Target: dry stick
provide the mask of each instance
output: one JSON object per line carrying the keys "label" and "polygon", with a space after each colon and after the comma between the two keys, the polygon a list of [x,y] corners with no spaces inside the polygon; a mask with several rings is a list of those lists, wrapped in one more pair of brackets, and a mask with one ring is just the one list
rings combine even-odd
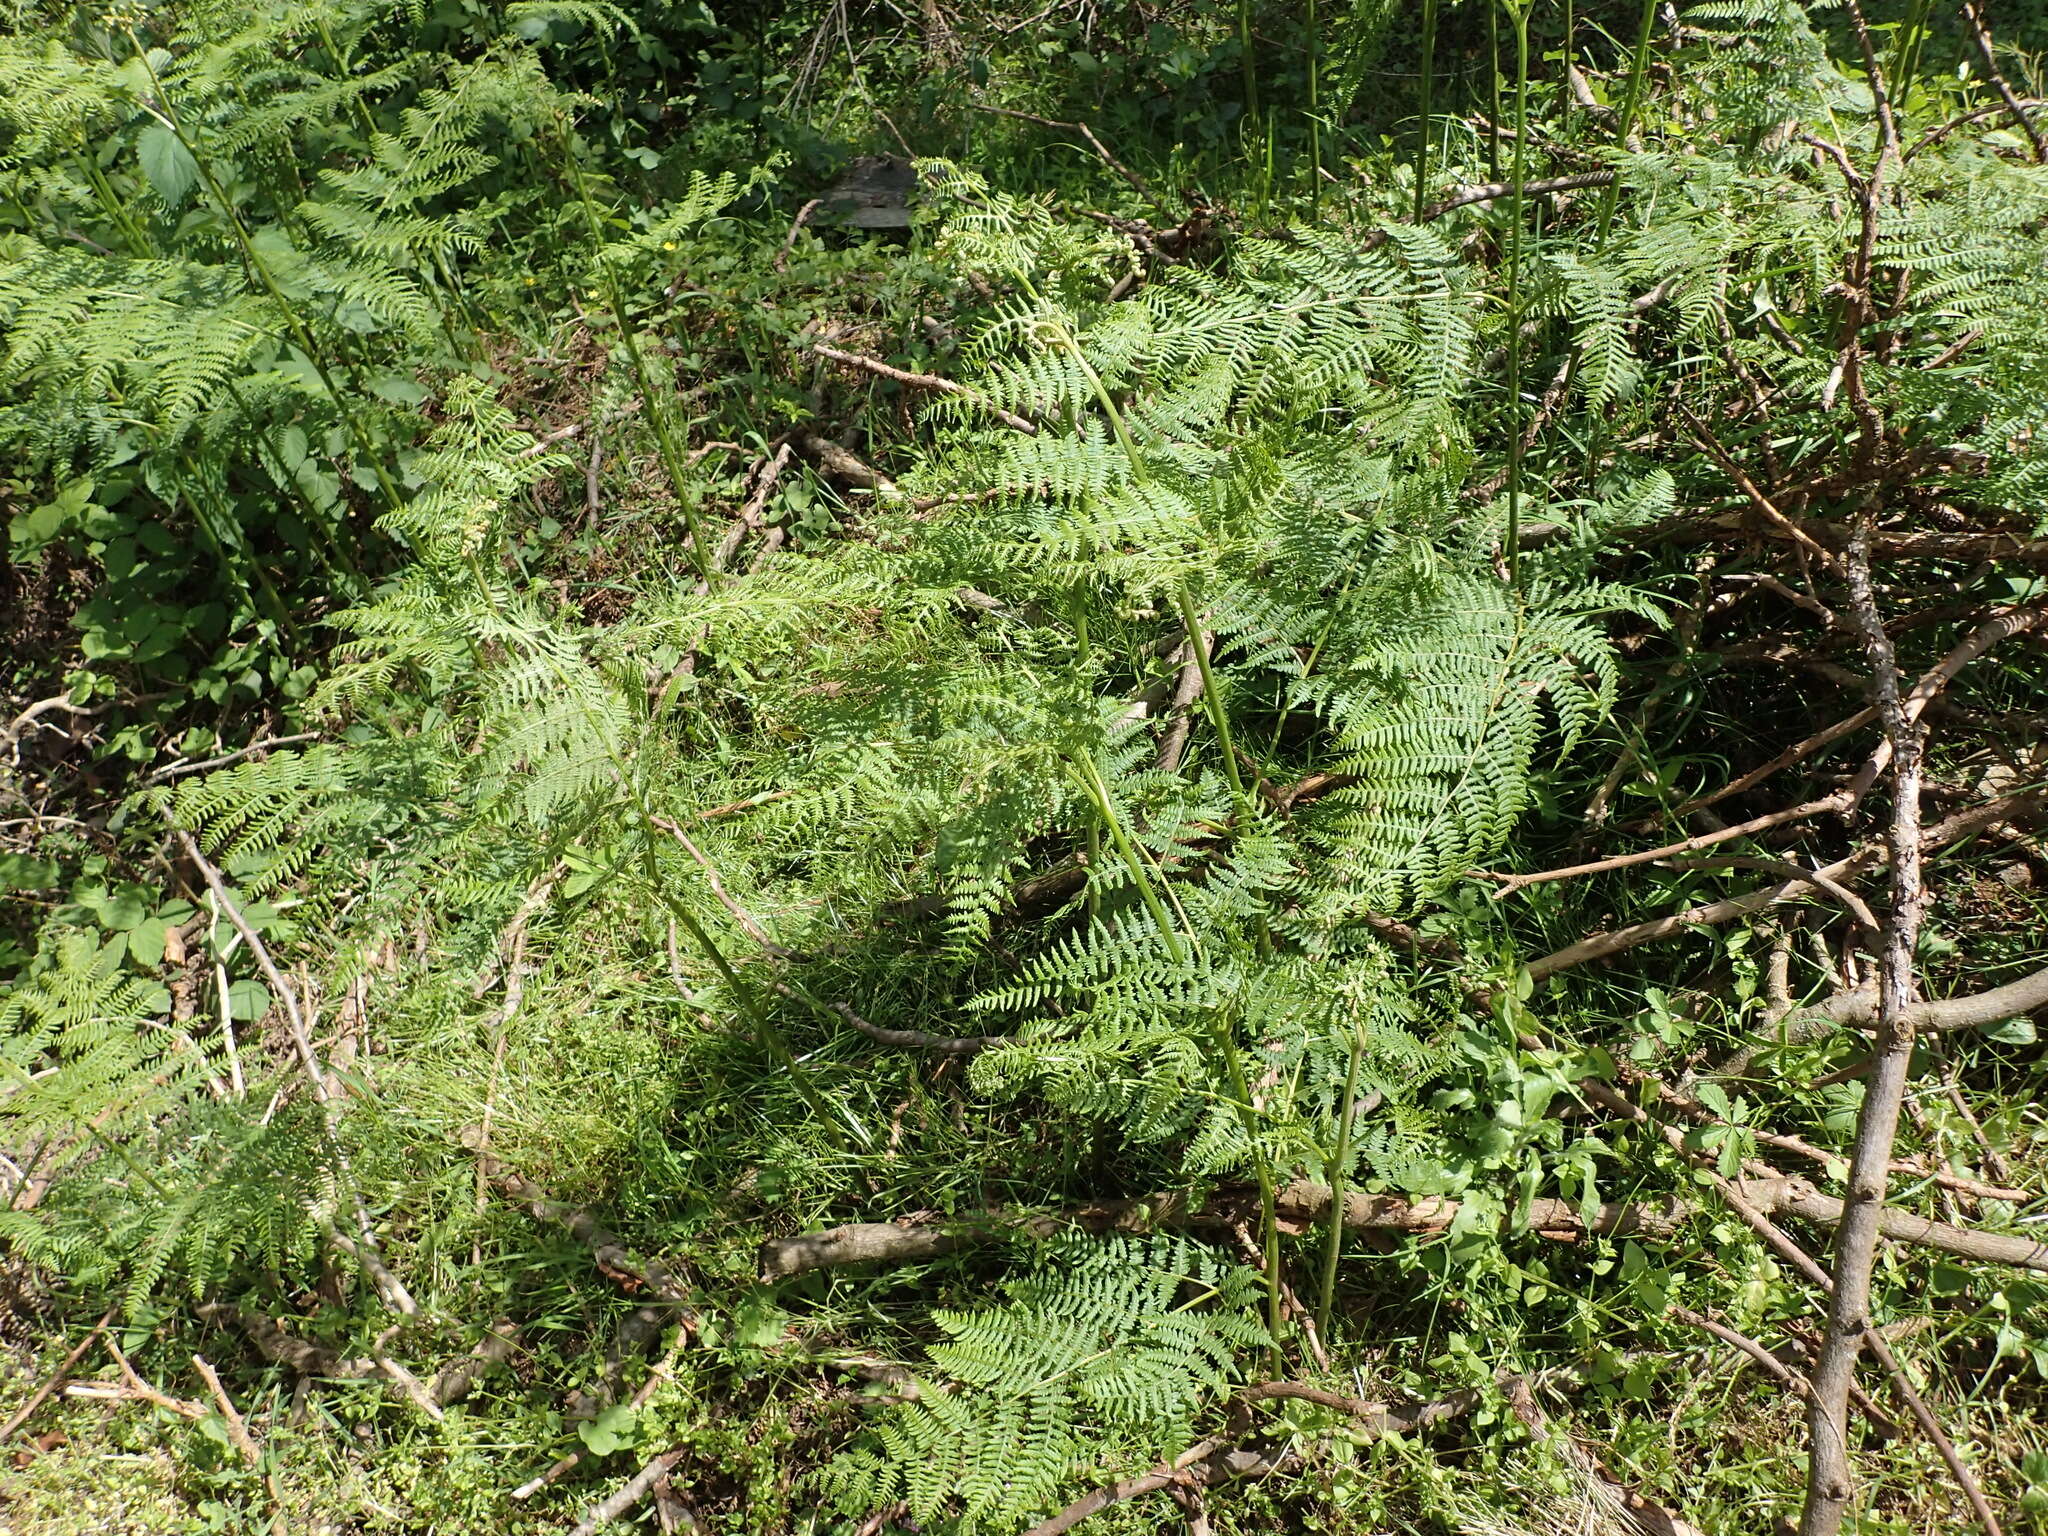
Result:
{"label": "dry stick", "polygon": [[778,272],[786,270],[788,259],[798,235],[805,226],[811,216],[822,204],[823,199],[810,199],[802,205],[792,222],[785,237],[771,263],[774,270]]}
{"label": "dry stick", "polygon": [[230,1442],[250,1468],[259,1467],[262,1453],[250,1434],[246,1423],[231,1401],[215,1369],[203,1356],[196,1354],[192,1357],[193,1364],[205,1382],[222,1416]]}
{"label": "dry stick", "polygon": [[501,1317],[492,1323],[482,1339],[469,1353],[443,1366],[427,1385],[428,1396],[436,1406],[446,1407],[466,1397],[492,1369],[509,1361],[519,1346],[520,1330],[510,1317]]}
{"label": "dry stick", "polygon": [[[1106,1201],[1049,1215],[997,1211],[949,1228],[865,1222],[765,1241],[760,1250],[761,1273],[772,1280],[861,1262],[920,1263],[968,1244],[1021,1235],[1042,1237],[1069,1226],[1095,1231],[1144,1231],[1173,1226],[1228,1227],[1243,1218],[1251,1192],[1225,1189],[1200,1206],[1171,1195]],[[1554,1198],[1533,1200],[1520,1230],[1569,1242],[1590,1234],[1668,1237],[1696,1214],[1695,1207],[1677,1199],[1653,1203],[1607,1202],[1584,1214],[1575,1202]],[[1975,1260],[2048,1273],[2048,1243],[1932,1221],[1898,1210],[1886,1210],[1880,1225],[1883,1237]],[[1449,1229],[1464,1208],[1461,1201],[1438,1197],[1415,1199],[1347,1190],[1341,1218],[1345,1229],[1430,1235]],[[1790,1215],[1826,1228],[1844,1221],[1843,1202],[1822,1193],[1804,1179],[1780,1176],[1728,1185],[1753,1211]],[[1307,1230],[1327,1223],[1332,1197],[1328,1186],[1295,1180],[1276,1191],[1275,1207],[1288,1230]],[[1611,1091],[1607,1098],[1627,1113],[1641,1114]],[[1683,1138],[1674,1126],[1666,1134]]]}
{"label": "dry stick", "polygon": [[687,1324],[693,1298],[686,1284],[658,1256],[638,1261],[617,1237],[588,1212],[553,1200],[542,1188],[494,1159],[484,1156],[479,1158],[497,1187],[537,1219],[559,1221],[574,1238],[590,1250],[600,1270],[615,1280],[625,1282],[630,1290],[648,1292],[661,1300],[684,1309]]}
{"label": "dry stick", "polygon": [[[1902,159],[1909,160],[1919,153],[1962,127],[2009,110],[2003,103],[1962,114],[1927,132],[1903,153]],[[2016,103],[2023,113],[2048,104],[2040,99],[2024,98]]]}
{"label": "dry stick", "polygon": [[728,566],[747,534],[760,528],[760,516],[794,450],[793,444],[786,435],[779,443],[774,454],[764,461],[757,475],[754,487],[732,526],[720,543],[713,557],[714,568],[723,570]]}
{"label": "dry stick", "polygon": [[1809,870],[1787,861],[1758,856],[1726,854],[1695,859],[1667,860],[1670,867],[1685,870],[1709,867],[1736,867],[1778,874],[1788,880],[1808,883],[1832,897],[1847,910],[1868,933],[1877,933],[1880,925],[1869,907],[1855,893],[1822,872]]}
{"label": "dry stick", "polygon": [[[566,861],[560,861],[526,893],[499,945],[505,984],[504,998],[487,1025],[487,1036],[492,1042],[492,1062],[476,1145],[477,1163],[473,1209],[481,1216],[487,1206],[488,1183],[485,1169],[495,1117],[496,1103],[509,1043],[510,1026],[523,1002],[526,979],[524,960],[529,923],[550,897],[555,884],[566,868]],[[480,1237],[473,1242],[472,1263],[480,1263]]]}
{"label": "dry stick", "polygon": [[394,1325],[382,1331],[372,1346],[371,1357],[382,1374],[397,1386],[405,1396],[431,1420],[438,1423],[445,1417],[438,1402],[413,1373],[385,1353],[390,1338],[399,1331],[399,1325]]}
{"label": "dry stick", "polygon": [[589,530],[595,528],[602,509],[602,485],[601,478],[603,447],[602,435],[594,431],[585,471],[585,514],[584,527]]}
{"label": "dry stick", "polygon": [[880,1044],[897,1048],[922,1050],[951,1055],[972,1055],[990,1047],[1009,1043],[1005,1036],[945,1037],[921,1031],[888,1029],[871,1023],[843,1002],[833,1002],[830,1008],[856,1030]]}
{"label": "dry stick", "polygon": [[70,1350],[54,1372],[0,1428],[0,1444],[4,1444],[21,1426],[27,1422],[50,1396],[62,1387],[71,1370],[106,1329],[117,1309],[110,1307],[75,1346]]}
{"label": "dry stick", "polygon": [[1811,1452],[1801,1536],[1836,1536],[1854,1494],[1847,1435],[1847,1394],[1869,1326],[1871,1279],[1883,1219],[1889,1167],[1910,1070],[1914,1031],[1908,1012],[1916,1000],[1915,953],[1925,901],[1921,873],[1922,739],[1902,701],[1896,658],[1875,599],[1868,567],[1873,517],[1867,509],[1845,554],[1844,573],[1874,673],[1877,701],[1892,750],[1893,813],[1888,834],[1891,900],[1881,947],[1875,1065],[1862,1104],[1848,1179],[1849,1203],[1838,1233],[1828,1324],[1812,1371]]}
{"label": "dry stick", "polygon": [[[1869,1346],[1920,1429],[1941,1456],[1989,1536],[2001,1536],[2000,1527],[1974,1477],[1878,1329],[1867,1328]],[[1771,1247],[1825,1293],[1831,1293],[1833,1283],[1825,1270],[1764,1214],[1745,1199],[1740,1189],[1708,1168],[1705,1175],[1731,1209]],[[1667,1130],[1667,1138],[1683,1151],[1675,1132]]]}
{"label": "dry stick", "polygon": [[521,460],[538,456],[546,452],[554,443],[578,437],[584,429],[582,423],[572,423],[556,429],[537,439],[527,448],[519,451],[513,458]]}
{"label": "dry stick", "polygon": [[[1674,1306],[1669,1309],[1669,1315],[1709,1334],[1736,1349],[1784,1387],[1809,1400],[1811,1396],[1811,1384],[1804,1374],[1796,1372],[1756,1340],[1706,1316],[1683,1307]],[[1857,1406],[1880,1432],[1893,1437],[1903,1435],[1903,1428],[1880,1410],[1859,1389]]]}
{"label": "dry stick", "polygon": [[[1060,1536],[1102,1510],[1158,1490],[1205,1485],[1274,1472],[1298,1458],[1291,1451],[1268,1455],[1230,1449],[1224,1441],[1212,1438],[1199,1441],[1178,1457],[1147,1472],[1086,1494],[1046,1521],[1034,1526],[1024,1536]],[[1294,1383],[1270,1382],[1247,1387],[1239,1396],[1245,1401],[1291,1398],[1314,1402],[1357,1417],[1366,1434],[1409,1433],[1470,1411],[1479,1401],[1477,1392],[1463,1391],[1440,1399],[1404,1407],[1373,1403]]]}
{"label": "dry stick", "polygon": [[[1626,927],[1595,934],[1528,963],[1525,969],[1539,982],[1562,971],[1702,926],[1715,926],[1790,899],[1812,887],[1803,880],[1755,890]],[[1927,832],[1924,841],[1929,848],[1938,848],[1963,839],[2021,811],[2032,813],[2042,809],[2042,793],[2031,790],[2007,795],[1954,814]],[[1853,878],[1884,856],[1881,845],[1871,844],[1814,872],[1838,880]]]}
{"label": "dry stick", "polygon": [[864,355],[848,352],[815,342],[810,349],[818,355],[911,387],[962,398],[979,406],[1005,425],[1028,435],[1037,436],[1039,428],[1035,422],[1001,407],[973,389],[941,376],[911,372]]}
{"label": "dry stick", "polygon": [[1844,808],[1847,803],[1845,791],[1828,797],[1768,814],[1657,849],[1643,851],[1564,868],[1512,876],[1492,876],[1502,883],[1495,898],[1503,898],[1527,886],[1614,870],[1696,852],[1768,829]]}
{"label": "dry stick", "polygon": [[680,1445],[658,1455],[613,1494],[592,1507],[572,1531],[570,1536],[589,1536],[627,1513],[645,1497],[658,1479],[665,1477],[688,1453],[688,1445]]}
{"label": "dry stick", "polygon": [[206,1409],[197,1403],[171,1397],[159,1391],[139,1375],[112,1336],[108,1335],[102,1340],[132,1392],[144,1400],[182,1417],[195,1420],[205,1417]]}
{"label": "dry stick", "polygon": [[321,1111],[324,1131],[338,1172],[351,1191],[359,1236],[352,1242],[330,1227],[330,1235],[353,1253],[388,1307],[406,1318],[417,1315],[419,1308],[407,1289],[385,1265],[364,1200],[355,1185],[350,1164],[340,1138],[340,1108],[317,1057],[296,992],[284,978],[258,934],[229,894],[221,872],[208,861],[189,832],[174,828],[178,840],[211,891],[217,905],[248,946],[284,1009],[292,1044]]}
{"label": "dry stick", "polygon": [[1163,206],[1147,183],[1115,157],[1085,123],[1055,120],[1027,112],[978,103],[969,104],[976,110],[1056,129],[1068,129],[1080,132],[1095,152],[1109,167],[1143,196],[1156,205]]}
{"label": "dry stick", "polygon": [[[585,1452],[577,1451],[563,1457],[543,1472],[511,1492],[510,1497],[516,1501],[524,1501],[550,1485],[582,1462]],[[636,1410],[644,1406],[664,1382],[670,1379],[673,1363],[680,1350],[684,1334],[679,1333],[677,1340],[662,1361],[654,1367],[629,1401],[629,1408]]]}
{"label": "dry stick", "polygon": [[1678,820],[1696,810],[1706,808],[1747,790],[1802,760],[1813,753],[1876,719],[1877,711],[1872,707],[1861,710],[1799,742],[1769,762],[1712,792],[1685,802],[1670,812],[1671,819]]}
{"label": "dry stick", "polygon": [[[701,868],[716,899],[755,943],[772,959],[788,960],[794,953],[774,940],[758,920],[727,891],[715,866],[676,821],[656,815],[650,819],[656,827],[669,833]],[[842,1001],[823,1006],[862,1033],[884,1045],[954,1054],[974,1054],[1003,1037],[944,1037],[919,1031],[891,1030],[870,1023]],[[818,1008],[816,1001],[786,983],[777,980],[770,985],[777,994]]]}
{"label": "dry stick", "polygon": [[[1569,352],[1540,399],[1538,406],[1522,436],[1520,450],[1525,456],[1533,450],[1544,428],[1564,400],[1581,354],[1575,347]],[[1504,468],[1468,492],[1473,500],[1483,503],[1489,502],[1505,488],[1510,477],[1509,469]]]}
{"label": "dry stick", "polygon": [[1195,1443],[1178,1458],[1164,1463],[1148,1472],[1093,1491],[1076,1500],[1050,1519],[1032,1528],[1024,1536],[1059,1536],[1105,1508],[1177,1484],[1187,1471],[1221,1448],[1224,1443],[1216,1439],[1205,1439]]}
{"label": "dry stick", "polygon": [[[1993,612],[1914,685],[1900,702],[1906,724],[1915,726],[1930,703],[1962,669],[2005,640],[2031,630],[2048,618],[2048,604],[2006,606]],[[1890,763],[1895,749],[1889,732],[1847,788],[1853,804],[1861,800]]]}
{"label": "dry stick", "polygon": [[1998,68],[1988,25],[1972,0],[1961,0],[1961,10],[1969,25],[1974,43],[1983,62],[1988,77],[2014,121],[2031,142],[2037,163],[2048,163],[2048,143],[2029,118],[2023,106]]}
{"label": "dry stick", "polygon": [[236,763],[261,751],[319,740],[319,732],[309,732],[285,736],[264,738],[238,750],[200,761],[174,763],[154,771],[145,778],[145,784],[157,784],[183,775],[210,770]]}
{"label": "dry stick", "polygon": [[1771,522],[1826,565],[1833,566],[1837,559],[1797,523],[1780,510],[1761,490],[1734,459],[1721,447],[1706,423],[1682,403],[1676,403],[1676,408],[1689,424],[1697,445],[1711,456],[1739,487],[1754,506]]}

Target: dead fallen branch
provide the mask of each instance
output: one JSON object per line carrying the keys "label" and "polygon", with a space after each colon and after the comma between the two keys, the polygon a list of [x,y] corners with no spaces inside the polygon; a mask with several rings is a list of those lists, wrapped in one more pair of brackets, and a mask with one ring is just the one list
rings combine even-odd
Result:
{"label": "dead fallen branch", "polygon": [[[1276,1473],[1301,1461],[1301,1453],[1287,1448],[1249,1449],[1230,1445],[1220,1439],[1208,1438],[1197,1442],[1177,1458],[1131,1478],[1089,1492],[1029,1531],[1024,1536],[1060,1536],[1101,1511],[1157,1491],[1197,1488]],[[1407,1434],[1469,1412],[1480,1401],[1477,1392],[1462,1391],[1437,1400],[1411,1405],[1392,1405],[1372,1403],[1296,1383],[1268,1382],[1248,1387],[1238,1395],[1241,1402],[1289,1398],[1308,1401],[1351,1415],[1366,1435]]]}
{"label": "dead fallen branch", "polygon": [[589,1536],[628,1513],[651,1491],[658,1480],[666,1476],[688,1453],[688,1446],[677,1446],[656,1456],[614,1493],[591,1508],[572,1531],[570,1536]]}
{"label": "dead fallen branch", "polygon": [[820,356],[917,389],[944,394],[969,401],[985,411],[1003,424],[1027,435],[1037,436],[1039,429],[1036,423],[996,404],[971,388],[940,376],[910,372],[864,355],[844,351],[822,344],[813,344],[811,350]]}
{"label": "dead fallen branch", "polygon": [[479,1158],[494,1186],[537,1219],[559,1223],[579,1242],[589,1249],[600,1271],[631,1294],[644,1293],[684,1309],[692,1308],[694,1297],[685,1282],[659,1258],[638,1259],[588,1211],[553,1200],[546,1192],[519,1173],[488,1157]]}
{"label": "dead fallen branch", "polygon": [[1031,113],[977,102],[971,104],[975,110],[1055,129],[1076,131],[1083,135],[1094,152],[1104,163],[1143,196],[1157,205],[1158,200],[1148,184],[1113,155],[1086,123],[1055,120]]}
{"label": "dead fallen branch", "polygon": [[[969,1221],[939,1224],[864,1223],[768,1240],[760,1248],[761,1272],[770,1281],[814,1270],[863,1263],[918,1264],[968,1245],[1020,1236],[1043,1237],[1064,1228],[1136,1232],[1171,1226],[1228,1227],[1257,1213],[1256,1196],[1245,1190],[1222,1190],[1200,1205],[1178,1195],[1111,1201],[1052,1214],[990,1213]],[[1586,1213],[1571,1201],[1548,1198],[1531,1201],[1521,1230],[1569,1243],[1591,1234],[1668,1238],[1696,1214],[1696,1207],[1677,1200],[1654,1203],[1607,1202]],[[1884,1237],[1968,1259],[2048,1272],[2048,1242],[1964,1228],[1887,1208],[1879,1226]],[[1342,1225],[1346,1230],[1429,1235],[1449,1229],[1464,1208],[1459,1200],[1434,1197],[1415,1199],[1350,1190],[1343,1196]],[[1796,1177],[1747,1179],[1736,1186],[1749,1206],[1766,1215],[1784,1215],[1832,1229],[1843,1220],[1843,1203]],[[1305,1232],[1327,1224],[1332,1194],[1327,1186],[1297,1180],[1277,1190],[1274,1213],[1283,1231]]]}
{"label": "dead fallen branch", "polygon": [[0,1445],[4,1445],[65,1382],[71,1370],[100,1337],[112,1319],[116,1309],[111,1306],[67,1354],[55,1370],[8,1419],[4,1426],[0,1426]]}

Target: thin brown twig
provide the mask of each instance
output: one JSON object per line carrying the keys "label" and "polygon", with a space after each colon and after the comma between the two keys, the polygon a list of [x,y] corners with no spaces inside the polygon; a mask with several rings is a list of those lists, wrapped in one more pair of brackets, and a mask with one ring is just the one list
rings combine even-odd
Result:
{"label": "thin brown twig", "polygon": [[66,1355],[55,1370],[8,1419],[0,1428],[0,1445],[4,1445],[64,1383],[72,1369],[102,1334],[115,1314],[116,1308],[109,1307],[87,1333]]}
{"label": "thin brown twig", "polygon": [[229,1440],[249,1467],[255,1468],[261,1465],[262,1453],[250,1433],[246,1423],[227,1393],[214,1367],[202,1355],[194,1354],[192,1358],[193,1365],[205,1382],[220,1412]]}
{"label": "thin brown twig", "polygon": [[1985,68],[1987,77],[1997,92],[2006,110],[2031,143],[2037,163],[2048,163],[2048,142],[2028,116],[2025,109],[1998,67],[1989,27],[1973,0],[1961,0],[1961,11],[1969,26],[1973,41]]}
{"label": "thin brown twig", "polygon": [[1056,120],[1024,111],[976,102],[970,104],[973,108],[990,114],[1033,123],[1048,128],[1077,131],[1083,135],[1097,156],[1141,195],[1156,205],[1161,205],[1149,184],[1113,155],[1096,134],[1085,123]]}
{"label": "thin brown twig", "polygon": [[977,405],[1003,424],[1027,435],[1036,436],[1040,428],[1035,422],[997,405],[978,392],[953,380],[936,375],[917,373],[895,367],[878,359],[813,342],[811,349],[817,355],[911,387],[964,399]]}
{"label": "thin brown twig", "polygon": [[218,907],[245,941],[283,1009],[292,1045],[320,1110],[330,1156],[351,1193],[358,1235],[352,1242],[330,1227],[330,1235],[349,1249],[368,1275],[387,1306],[404,1317],[417,1315],[419,1308],[404,1285],[385,1265],[366,1204],[354,1180],[340,1133],[340,1106],[317,1056],[297,992],[284,977],[257,931],[229,894],[223,875],[204,855],[191,835],[180,827],[174,834],[208,887]]}
{"label": "thin brown twig", "polygon": [[1531,885],[1606,872],[1698,852],[1728,841],[1749,836],[1768,829],[1841,809],[1847,804],[1843,792],[1765,815],[1662,847],[1558,869],[1515,875],[1490,875],[1501,883],[1495,897],[1503,898]]}
{"label": "thin brown twig", "polygon": [[800,207],[771,263],[774,271],[781,272],[786,270],[789,257],[798,235],[806,225],[810,217],[822,205],[823,199],[810,199]]}

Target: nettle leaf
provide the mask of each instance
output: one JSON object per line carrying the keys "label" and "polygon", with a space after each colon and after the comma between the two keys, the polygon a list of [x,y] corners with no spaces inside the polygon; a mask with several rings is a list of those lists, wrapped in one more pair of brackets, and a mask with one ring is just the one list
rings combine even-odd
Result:
{"label": "nettle leaf", "polygon": [[199,167],[194,157],[172,129],[162,124],[153,124],[139,136],[137,147],[140,169],[168,211],[180,208],[200,179]]}

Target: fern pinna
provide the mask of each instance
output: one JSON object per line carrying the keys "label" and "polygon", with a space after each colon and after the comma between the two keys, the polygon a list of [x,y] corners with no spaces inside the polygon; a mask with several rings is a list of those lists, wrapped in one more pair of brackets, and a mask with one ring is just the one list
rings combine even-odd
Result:
{"label": "fern pinna", "polygon": [[913,1399],[889,1410],[820,1477],[824,1488],[849,1514],[903,1500],[923,1529],[961,1533],[1014,1530],[1082,1477],[1098,1477],[1187,1448],[1199,1413],[1223,1397],[1239,1378],[1239,1357],[1263,1343],[1257,1273],[1181,1237],[1057,1239],[1030,1255],[1028,1272],[1005,1283],[1003,1303],[974,1312],[939,1310],[933,1318],[945,1341],[931,1345]]}

